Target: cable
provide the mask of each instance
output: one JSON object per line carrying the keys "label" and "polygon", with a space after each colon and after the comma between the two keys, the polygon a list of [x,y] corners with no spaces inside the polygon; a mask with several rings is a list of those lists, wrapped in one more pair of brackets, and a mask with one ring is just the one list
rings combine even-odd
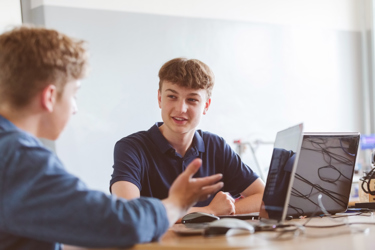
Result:
{"label": "cable", "polygon": [[[375,168],[372,168],[370,172],[366,174],[366,176],[360,178],[360,179],[362,182],[361,187],[362,189],[366,194],[375,195],[375,190],[371,190],[370,186],[371,180],[371,179],[375,179]],[[367,184],[366,187],[367,188],[366,190],[364,186],[365,182]]]}
{"label": "cable", "polygon": [[[362,229],[354,228],[350,228],[346,231],[337,231],[333,233],[325,233],[320,235],[308,234],[305,232],[305,228],[334,228],[343,226],[360,225],[374,225],[375,227],[375,222],[349,222],[331,225],[318,226],[312,225],[307,225],[313,217],[311,217],[302,225],[294,224],[290,224],[290,228],[279,228],[282,230],[277,230],[278,234],[274,237],[267,239],[274,240],[289,240],[294,237],[302,233],[305,237],[312,238],[319,238],[328,237],[345,234],[350,233],[361,233],[368,232],[369,228]],[[327,216],[333,220],[335,219],[328,213],[322,202],[322,194],[319,194],[318,198],[318,202],[320,209],[325,213],[323,214]],[[314,216],[317,211],[317,207],[313,213]]]}
{"label": "cable", "polygon": [[318,206],[318,204],[312,201],[310,198],[313,194],[313,190],[315,189],[319,192],[330,198],[335,202],[345,208],[347,207],[347,203],[346,201],[339,198],[340,197],[345,198],[346,200],[347,197],[341,194],[328,189],[324,188],[317,184],[315,184],[311,182],[297,173],[295,174],[295,178],[311,186],[310,192],[306,195],[296,196],[302,198],[307,199],[313,203],[314,205]]}
{"label": "cable", "polygon": [[[318,175],[320,179],[326,182],[333,183],[339,180],[341,176],[347,179],[347,180],[351,180],[351,179],[342,174],[341,171],[338,170],[335,166],[331,165],[326,165],[328,166],[325,166],[318,168]],[[328,169],[326,168],[331,169],[332,169],[338,172],[338,176],[337,178],[332,180],[333,179],[329,179],[321,176],[320,171],[323,169]]]}
{"label": "cable", "polygon": [[[304,150],[311,151],[322,154],[323,160],[327,165],[322,166],[317,169],[317,175],[321,181],[334,184],[340,180],[351,181],[351,177],[353,173],[353,169],[351,169],[350,178],[347,172],[346,175],[336,167],[336,163],[350,166],[354,166],[355,155],[348,152],[350,148],[346,149],[343,144],[342,138],[337,138],[339,145],[337,146],[330,146],[326,145],[331,141],[332,138],[312,138],[304,137],[304,145],[309,142],[311,146],[309,147],[305,146],[301,148]],[[310,191],[304,194],[294,188],[292,190],[292,196],[306,200],[318,207],[320,206],[310,198],[320,192],[344,208],[346,208],[349,197],[333,191],[317,184],[313,183],[296,172],[295,178],[311,187]],[[298,215],[307,215],[300,212],[305,212],[301,208],[294,206],[288,206],[292,209],[297,212]],[[336,150],[340,149],[345,155],[333,152],[333,150]],[[318,192],[314,192],[315,189]],[[352,139],[349,144],[353,141]],[[334,174],[336,171],[337,175]]]}

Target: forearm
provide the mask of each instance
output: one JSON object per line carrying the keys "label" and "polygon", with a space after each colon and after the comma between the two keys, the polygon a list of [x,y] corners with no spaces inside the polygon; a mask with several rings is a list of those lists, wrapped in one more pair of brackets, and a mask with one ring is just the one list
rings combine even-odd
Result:
{"label": "forearm", "polygon": [[[263,194],[262,193],[258,193],[248,197],[238,200],[234,203],[235,207],[235,213],[238,214],[242,214],[255,212],[259,212],[259,210]],[[211,214],[215,214],[215,212],[208,206],[204,206],[206,207],[193,207],[189,209],[187,213],[198,212],[203,212]]]}
{"label": "forearm", "polygon": [[246,213],[259,212],[263,196],[264,188],[264,182],[259,178],[258,178],[249,186],[244,190],[241,194],[244,198],[241,199],[236,201],[235,204],[236,214],[242,214]]}
{"label": "forearm", "polygon": [[236,214],[242,214],[255,212],[259,212],[260,207],[263,194],[264,193],[259,193],[237,200],[234,205],[235,205],[235,210]]}

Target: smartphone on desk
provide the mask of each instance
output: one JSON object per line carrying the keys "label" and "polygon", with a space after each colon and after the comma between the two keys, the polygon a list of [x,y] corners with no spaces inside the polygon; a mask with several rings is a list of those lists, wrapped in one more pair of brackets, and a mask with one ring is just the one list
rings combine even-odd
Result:
{"label": "smartphone on desk", "polygon": [[371,212],[372,210],[368,208],[348,208],[346,212],[344,213],[351,213],[362,212],[360,213],[367,212]]}
{"label": "smartphone on desk", "polygon": [[334,214],[337,216],[346,215],[359,215],[363,213],[370,212],[371,212],[371,209],[367,208],[349,208],[344,212],[342,213],[338,213]]}

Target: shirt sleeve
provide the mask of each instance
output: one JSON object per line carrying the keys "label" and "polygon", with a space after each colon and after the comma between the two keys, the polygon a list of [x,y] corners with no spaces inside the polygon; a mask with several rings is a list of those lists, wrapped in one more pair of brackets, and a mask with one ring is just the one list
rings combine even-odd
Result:
{"label": "shirt sleeve", "polygon": [[222,142],[223,154],[224,158],[223,161],[225,162],[224,167],[224,171],[223,175],[224,181],[224,187],[225,191],[229,192],[232,196],[236,197],[255,181],[259,177],[249,166],[242,162],[242,161],[238,154],[232,150],[232,149],[222,138]]}
{"label": "shirt sleeve", "polygon": [[141,192],[142,186],[141,182],[142,178],[142,167],[145,167],[141,151],[137,149],[141,146],[135,144],[130,138],[124,138],[117,142],[114,149],[114,159],[113,172],[112,177],[110,183],[110,191],[113,184],[118,181],[127,181],[132,183],[137,186]]}
{"label": "shirt sleeve", "polygon": [[1,177],[0,200],[1,207],[0,212],[0,228],[8,233],[44,241],[57,242],[73,245],[91,247],[126,247],[138,243],[155,240],[165,233],[169,225],[165,208],[159,199],[147,198],[141,198],[128,201],[124,199],[118,199],[114,196],[110,196],[98,191],[89,190],[84,183],[74,176],[66,172],[61,163],[55,155],[42,147],[17,151],[8,161]]}

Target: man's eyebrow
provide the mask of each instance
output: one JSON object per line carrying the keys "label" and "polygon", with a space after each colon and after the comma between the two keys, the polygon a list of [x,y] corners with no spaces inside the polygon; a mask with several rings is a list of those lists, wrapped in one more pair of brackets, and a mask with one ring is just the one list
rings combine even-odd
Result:
{"label": "man's eyebrow", "polygon": [[187,95],[192,96],[200,96],[200,94],[196,93],[192,92],[194,93],[190,93]]}
{"label": "man's eyebrow", "polygon": [[172,92],[176,94],[178,94],[178,92],[172,89],[166,89],[166,91],[168,91]]}
{"label": "man's eyebrow", "polygon": [[[200,96],[200,94],[199,93],[191,92],[193,93],[189,93],[188,96]],[[176,94],[180,94],[175,90],[171,89],[167,89],[164,91],[169,91]]]}

